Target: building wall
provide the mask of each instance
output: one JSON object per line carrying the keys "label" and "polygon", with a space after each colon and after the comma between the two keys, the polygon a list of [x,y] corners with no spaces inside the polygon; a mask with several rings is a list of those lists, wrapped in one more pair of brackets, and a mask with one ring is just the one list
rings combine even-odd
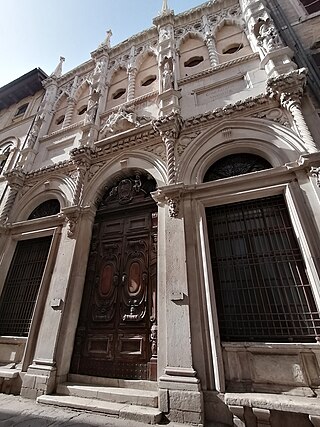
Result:
{"label": "building wall", "polygon": [[[26,138],[29,120],[13,126],[9,118],[15,108],[0,115],[0,142],[14,136],[17,146],[20,169],[10,164],[11,174],[0,179],[11,187],[1,202],[0,273],[0,289],[4,284],[18,240],[53,236],[28,336],[24,339],[2,337],[0,344],[0,364],[14,362],[19,369],[22,396],[31,398],[50,393],[68,376],[83,292],[93,226],[97,205],[104,191],[117,180],[143,171],[155,179],[158,188],[153,197],[158,206],[158,260],[157,353],[160,408],[173,421],[198,424],[211,421],[250,426],[251,419],[266,420],[271,416],[273,427],[279,426],[292,412],[301,413],[301,427],[310,413],[308,399],[303,409],[294,403],[284,410],[279,396],[284,394],[307,399],[318,394],[320,363],[319,342],[259,342],[221,342],[207,227],[205,208],[283,194],[302,254],[317,310],[320,306],[319,277],[320,270],[318,241],[320,232],[319,203],[319,122],[317,101],[306,82],[305,72],[293,60],[295,54],[281,39],[263,2],[250,0],[210,2],[179,15],[166,11],[154,20],[154,27],[111,48],[109,39],[91,54],[91,59],[68,73],[62,74],[62,60],[53,74],[44,82],[45,96],[39,112],[40,93],[35,95],[29,117],[35,117],[32,138]],[[247,153],[265,158],[272,168],[204,183],[205,172],[218,160],[235,153]],[[298,10],[288,1],[280,3],[307,49],[314,40],[318,16],[298,22]],[[28,220],[30,212],[48,199],[59,199],[61,213]],[[280,404],[275,403],[273,394],[279,397]],[[14,361],[12,346],[17,346]],[[142,85],[151,78],[150,84]]]}

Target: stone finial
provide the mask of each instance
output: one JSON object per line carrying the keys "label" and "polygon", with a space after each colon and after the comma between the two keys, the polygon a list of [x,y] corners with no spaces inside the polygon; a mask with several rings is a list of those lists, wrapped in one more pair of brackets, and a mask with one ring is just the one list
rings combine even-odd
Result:
{"label": "stone finial", "polygon": [[62,73],[62,65],[65,60],[65,58],[61,56],[60,55],[60,59],[59,62],[57,66],[51,75],[51,77],[55,77],[57,78],[61,77]]}
{"label": "stone finial", "polygon": [[162,7],[161,14],[165,14],[169,12],[169,9],[167,0],[163,0],[162,5]]}
{"label": "stone finial", "polygon": [[113,34],[111,29],[110,29],[106,31],[106,35],[105,39],[101,45],[102,46],[104,46],[108,48],[111,48],[111,43],[110,41]]}

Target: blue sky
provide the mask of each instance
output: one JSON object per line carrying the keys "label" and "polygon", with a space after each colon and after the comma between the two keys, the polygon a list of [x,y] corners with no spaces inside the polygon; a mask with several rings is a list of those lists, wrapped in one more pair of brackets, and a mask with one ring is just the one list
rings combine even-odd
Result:
{"label": "blue sky", "polygon": [[[134,34],[152,26],[152,20],[161,9],[163,0],[30,0],[0,0],[0,11],[1,15],[0,30],[0,87],[15,79],[34,68],[39,67],[49,74],[53,71],[59,60],[60,55],[65,57],[64,73],[90,58],[90,53],[104,40],[106,31],[111,27],[113,34],[110,44],[114,45],[124,40]],[[176,14],[202,4],[205,0],[168,0],[169,7],[174,10]]]}

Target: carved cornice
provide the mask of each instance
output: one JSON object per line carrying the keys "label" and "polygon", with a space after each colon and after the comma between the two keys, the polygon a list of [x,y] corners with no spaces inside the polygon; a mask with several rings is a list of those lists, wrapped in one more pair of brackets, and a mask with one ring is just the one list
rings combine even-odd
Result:
{"label": "carved cornice", "polygon": [[183,120],[181,116],[178,112],[173,112],[172,114],[164,116],[152,122],[152,125],[155,131],[159,133],[161,137],[169,137],[175,139],[177,139],[180,133],[181,129],[183,125]]}
{"label": "carved cornice", "polygon": [[64,128],[59,129],[49,134],[45,135],[41,138],[40,137],[40,141],[44,141],[61,134],[67,133],[72,130],[74,129],[78,129],[78,127],[80,132],[80,128],[84,125],[84,120],[83,120],[76,123],[70,125]]}
{"label": "carved cornice", "polygon": [[138,105],[143,102],[156,97],[157,95],[158,97],[158,91],[153,91],[146,94],[136,98],[132,100],[116,106],[106,111],[100,115],[100,118],[103,119],[111,114],[115,112],[121,107],[125,109],[128,108]]}
{"label": "carved cornice", "polygon": [[207,122],[215,120],[220,120],[224,118],[240,112],[244,113],[248,111],[248,110],[261,109],[261,106],[270,107],[268,106],[274,105],[274,101],[264,94],[261,94],[255,97],[250,97],[232,104],[229,104],[223,107],[220,107],[214,110],[186,119],[184,123],[184,127],[186,128],[201,124],[205,124]]}
{"label": "carved cornice", "polygon": [[5,178],[7,179],[8,183],[12,189],[13,188],[18,189],[22,187],[26,177],[26,174],[20,169],[14,169],[4,174]]}
{"label": "carved cornice", "polygon": [[54,173],[58,171],[64,171],[67,173],[71,168],[74,169],[73,163],[69,160],[66,160],[52,165],[46,166],[30,172],[26,174],[26,179],[30,179],[40,177],[40,176],[49,174]]}
{"label": "carved cornice", "polygon": [[258,53],[254,53],[249,55],[248,55],[229,61],[207,69],[198,73],[189,76],[181,79],[178,82],[179,86],[180,85],[186,84],[194,80],[196,80],[210,75],[223,70],[228,69],[236,65],[260,58]]}
{"label": "carved cornice", "polygon": [[306,85],[307,77],[307,71],[304,67],[290,72],[285,74],[282,74],[276,77],[268,79],[266,92],[271,98],[275,98],[279,99],[282,97],[293,97],[298,100],[302,97]]}

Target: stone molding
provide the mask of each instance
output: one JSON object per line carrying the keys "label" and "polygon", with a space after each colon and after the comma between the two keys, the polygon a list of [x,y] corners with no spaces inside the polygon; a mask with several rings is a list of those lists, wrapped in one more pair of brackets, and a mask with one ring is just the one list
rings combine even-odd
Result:
{"label": "stone molding", "polygon": [[220,71],[231,68],[232,67],[252,60],[259,59],[259,54],[257,53],[252,53],[254,54],[247,55],[215,66],[207,69],[200,72],[178,80],[178,84],[181,85],[186,84],[192,81],[200,79]]}

